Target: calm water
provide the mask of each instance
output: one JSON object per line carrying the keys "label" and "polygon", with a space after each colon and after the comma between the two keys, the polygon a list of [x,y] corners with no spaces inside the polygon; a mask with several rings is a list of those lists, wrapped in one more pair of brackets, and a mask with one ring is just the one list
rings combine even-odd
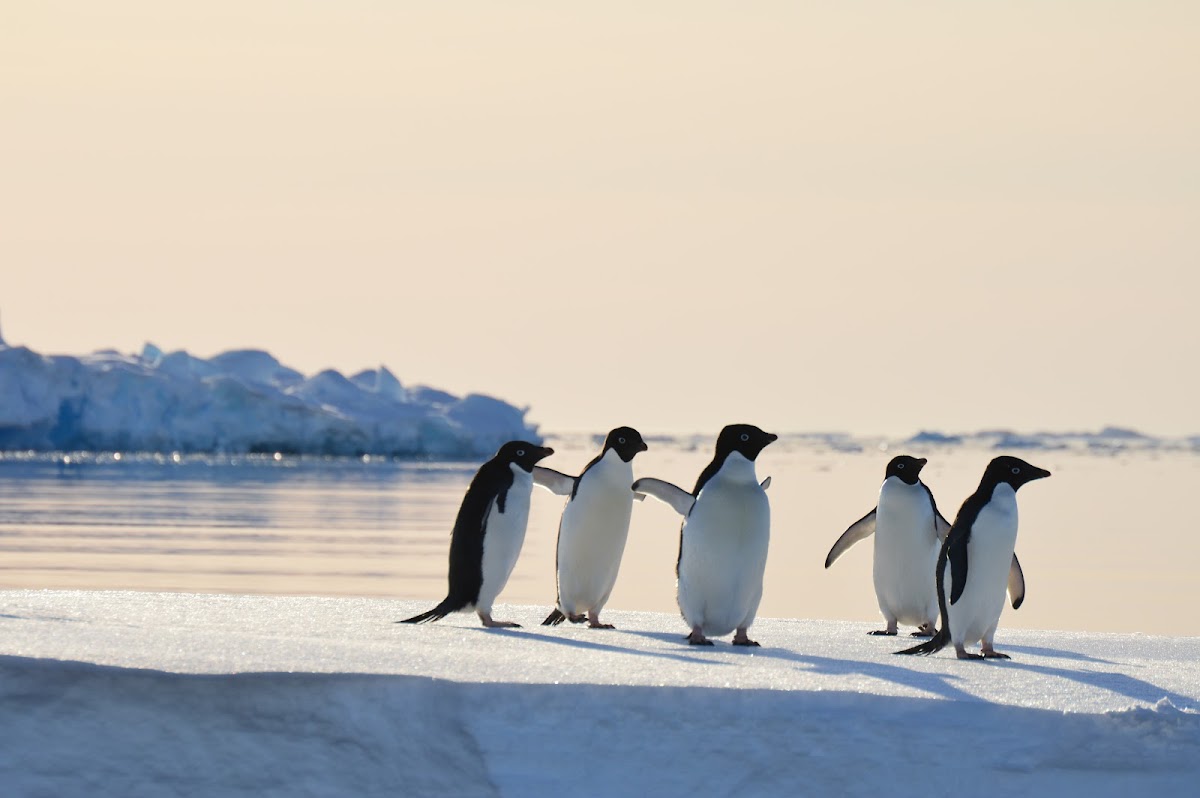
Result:
{"label": "calm water", "polygon": [[[386,596],[438,600],[444,595],[448,533],[475,464],[254,457],[233,459],[73,456],[71,462],[9,455],[0,459],[0,587],[115,589],[291,594]],[[1196,454],[1032,452],[1022,456],[1055,472],[1052,478],[1022,488],[1019,552],[1025,568],[1029,597],[1020,611],[1006,610],[1002,626],[1197,635],[1196,607],[1200,605],[1200,543],[1191,502],[1200,477],[1200,458]],[[761,615],[875,621],[870,541],[861,542],[827,572],[822,566],[827,549],[846,526],[872,507],[885,463],[898,450],[845,452],[802,441],[780,441],[760,456],[759,475],[772,475],[772,543]],[[617,608],[674,612],[674,570],[680,520],[666,506],[650,500],[636,507],[622,572],[610,604]],[[550,606],[553,601],[555,533],[563,499],[536,488],[525,549],[501,602]],[[923,474],[948,518],[976,484],[991,451],[926,448],[904,450],[931,458]],[[666,478],[689,489],[710,455],[710,446],[658,441],[634,462],[636,474]],[[590,439],[558,439],[548,465],[575,474],[595,454]]]}

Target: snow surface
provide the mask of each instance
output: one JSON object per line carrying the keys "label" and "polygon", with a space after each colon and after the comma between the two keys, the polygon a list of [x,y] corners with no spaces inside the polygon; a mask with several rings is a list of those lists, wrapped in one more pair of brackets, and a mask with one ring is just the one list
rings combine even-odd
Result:
{"label": "snow surface", "polygon": [[406,389],[388,369],[366,370],[348,378],[331,369],[307,377],[260,350],[236,350],[205,359],[180,351],[165,354],[150,343],[139,356],[103,351],[82,357],[40,355],[24,347],[9,347],[0,342],[0,450],[198,452],[277,452],[334,455],[384,454],[462,457],[489,455],[507,440],[524,438],[541,442],[534,427],[524,421],[526,411],[490,397],[475,394],[462,398],[428,388]]}
{"label": "snow surface", "polygon": [[486,630],[465,613],[425,627],[392,623],[427,607],[425,602],[109,592],[0,591],[0,781],[5,796],[314,795],[742,795],[947,795],[970,791],[1059,796],[1195,795],[1200,764],[1200,638],[1000,630],[996,647],[1013,655],[1012,662],[960,662],[949,653],[925,659],[891,655],[911,639],[868,637],[872,623],[762,619],[751,629],[762,649],[693,648],[682,643],[683,623],[673,615],[611,611],[617,631],[537,626],[548,607],[500,606],[495,616],[527,624],[521,631]]}

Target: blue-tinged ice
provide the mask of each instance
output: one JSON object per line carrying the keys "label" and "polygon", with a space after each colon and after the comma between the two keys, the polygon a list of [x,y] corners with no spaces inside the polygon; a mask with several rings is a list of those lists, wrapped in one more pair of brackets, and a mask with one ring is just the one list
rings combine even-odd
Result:
{"label": "blue-tinged ice", "polygon": [[277,452],[334,455],[376,454],[401,456],[474,457],[490,454],[504,441],[520,437],[540,442],[536,427],[525,420],[527,410],[478,394],[462,398],[431,388],[408,389],[385,367],[347,377],[330,369],[308,377],[261,350],[234,350],[206,359],[181,351],[167,353],[150,343],[137,356],[106,349],[86,356],[43,356],[24,347],[10,347],[0,342],[0,449],[186,452]]}

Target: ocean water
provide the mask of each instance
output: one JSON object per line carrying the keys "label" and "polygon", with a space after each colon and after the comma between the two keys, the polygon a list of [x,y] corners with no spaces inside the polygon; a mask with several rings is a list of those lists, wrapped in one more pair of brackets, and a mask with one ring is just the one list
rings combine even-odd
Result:
{"label": "ocean water", "polygon": [[[374,596],[437,600],[444,596],[449,532],[476,463],[280,457],[180,457],[122,454],[26,455],[0,455],[0,587],[158,590],[257,594]],[[1191,451],[1042,449],[1006,451],[1052,471],[1053,477],[1024,486],[1018,495],[1021,521],[1017,548],[1027,579],[1027,602],[1018,612],[1006,607],[1001,627],[1200,635],[1195,609],[1200,603],[1200,543],[1192,497],[1200,480],[1200,456]],[[871,581],[872,541],[860,542],[828,570],[822,568],[826,552],[844,528],[873,507],[886,460],[902,451],[931,459],[921,476],[933,490],[944,515],[951,519],[996,451],[979,446],[930,443],[902,446],[795,436],[768,447],[759,458],[759,477],[771,476],[772,539],[760,616],[868,620],[879,618]],[[610,607],[673,612],[680,519],[668,507],[650,499],[635,506],[627,551]],[[536,488],[525,547],[501,603],[553,606],[555,537],[564,499]],[[635,474],[665,478],[689,490],[711,454],[711,438],[650,440],[651,450],[635,459]],[[596,454],[591,436],[550,439],[557,452],[545,464],[575,474]]]}

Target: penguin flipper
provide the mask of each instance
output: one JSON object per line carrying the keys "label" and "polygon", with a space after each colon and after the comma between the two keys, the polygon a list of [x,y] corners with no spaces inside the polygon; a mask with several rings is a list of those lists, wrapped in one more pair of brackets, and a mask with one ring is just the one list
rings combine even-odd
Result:
{"label": "penguin flipper", "polygon": [[924,489],[929,499],[934,518],[934,531],[939,541],[944,542],[948,535],[952,525],[940,512],[932,493],[928,486],[921,482],[920,484]]}
{"label": "penguin flipper", "polygon": [[432,622],[442,619],[447,615],[457,611],[466,606],[466,603],[459,603],[448,597],[431,610],[397,622],[395,623],[418,624]]}
{"label": "penguin flipper", "polygon": [[948,539],[946,546],[948,562],[951,574],[952,588],[949,603],[954,605],[961,596],[966,586],[968,567],[967,544],[968,540],[966,535],[962,535],[954,539]]}
{"label": "penguin flipper", "polygon": [[548,490],[557,495],[571,495],[576,484],[577,478],[543,466],[534,466],[532,474],[534,483]]}
{"label": "penguin flipper", "polygon": [[766,476],[768,477],[764,478],[760,484],[760,487],[765,491],[770,487],[771,483],[771,476]]}
{"label": "penguin flipper", "polygon": [[1023,602],[1025,597],[1025,583],[1022,569],[1018,559],[1014,551],[1014,553],[1008,577],[1007,587],[1010,598],[1011,604],[1014,610],[1019,608]]}
{"label": "penguin flipper", "polygon": [[695,502],[696,497],[671,483],[653,478],[641,478],[633,483],[632,490],[637,494],[649,495],[669,505],[681,515],[687,516]]}
{"label": "penguin flipper", "polygon": [[850,546],[874,534],[876,527],[877,506],[860,519],[852,524],[838,539],[828,553],[825,563],[825,568],[829,568],[837,558],[841,556]]}

